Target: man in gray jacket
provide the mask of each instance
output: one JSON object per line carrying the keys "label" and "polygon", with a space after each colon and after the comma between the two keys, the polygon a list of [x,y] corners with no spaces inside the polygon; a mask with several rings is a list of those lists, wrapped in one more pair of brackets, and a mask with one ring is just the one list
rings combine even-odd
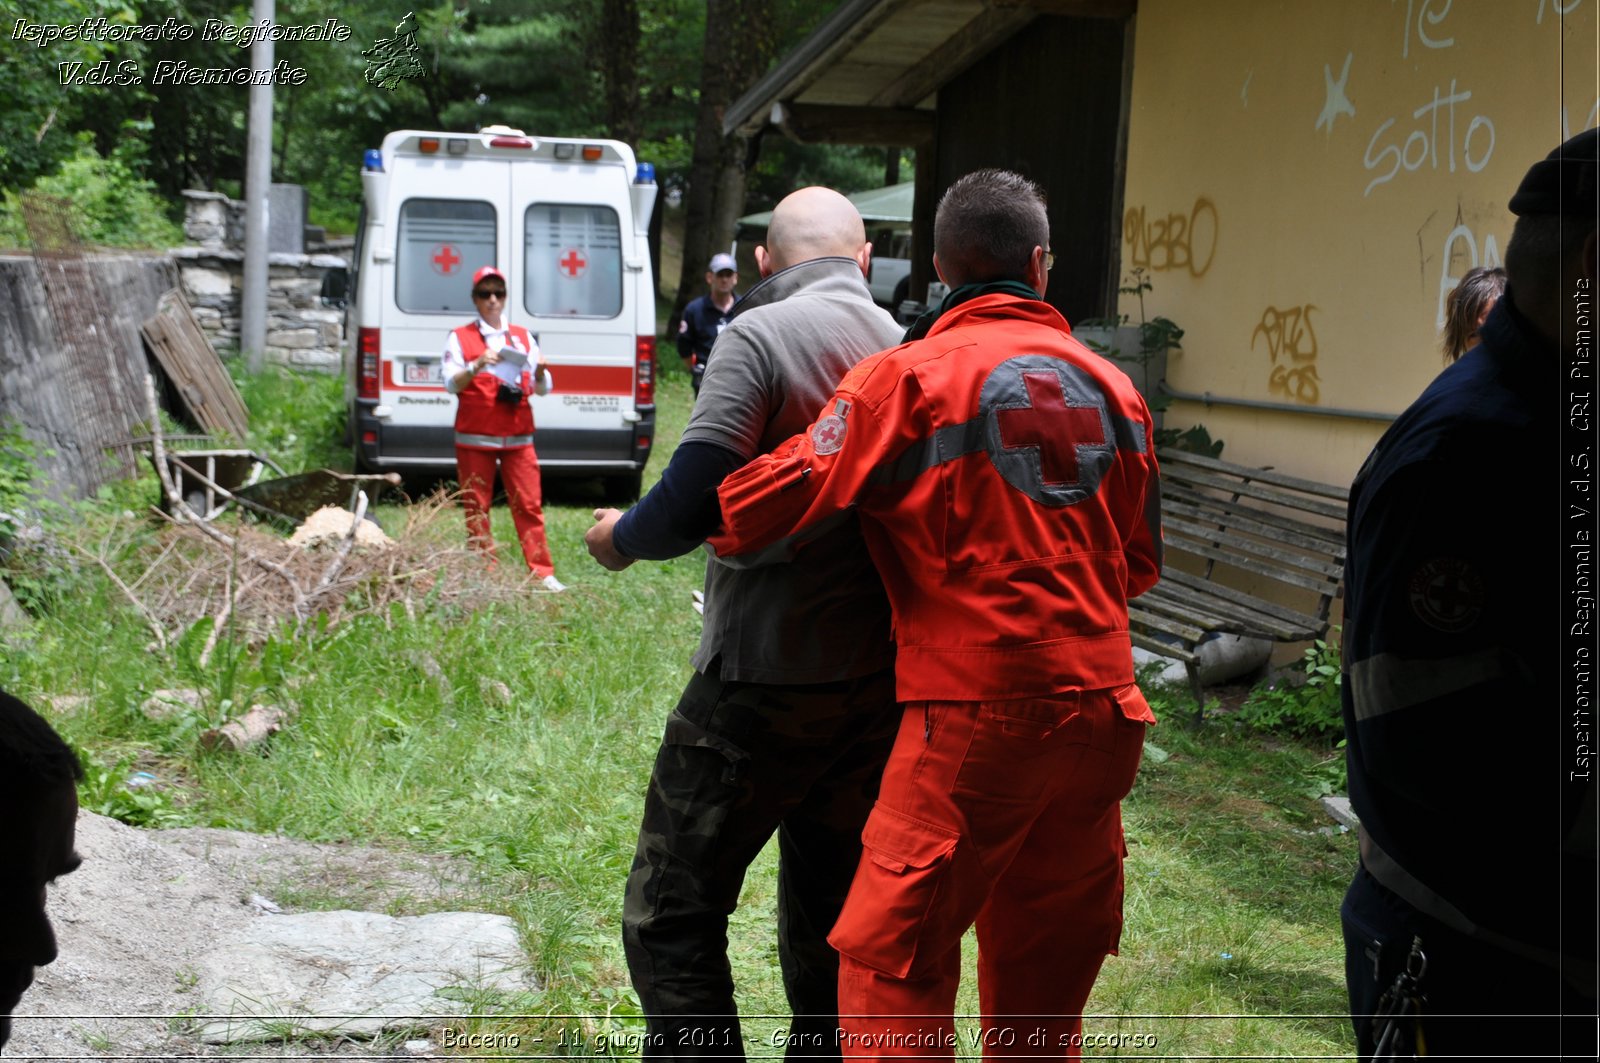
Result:
{"label": "man in gray jacket", "polygon": [[[780,846],[778,925],[780,961],[793,1018],[786,1046],[791,1057],[837,1057],[837,955],[826,940],[848,890],[860,852],[860,837],[897,724],[887,601],[853,520],[813,544],[792,563],[742,570],[708,559],[703,634],[687,689],[669,717],[652,776],[624,909],[624,941],[631,977],[648,1017],[647,1059],[744,1055],[725,943],[728,916],[736,905],[745,870],[776,830]],[[863,357],[899,342],[901,330],[872,300],[865,280],[871,256],[861,217],[845,197],[824,187],[795,191],[778,205],[756,259],[763,281],[748,292],[718,340],[691,419],[659,484],[627,514],[599,509],[585,542],[600,565],[617,572],[639,559],[674,558],[697,547],[720,523],[715,488],[727,474],[810,424],[845,373]]]}

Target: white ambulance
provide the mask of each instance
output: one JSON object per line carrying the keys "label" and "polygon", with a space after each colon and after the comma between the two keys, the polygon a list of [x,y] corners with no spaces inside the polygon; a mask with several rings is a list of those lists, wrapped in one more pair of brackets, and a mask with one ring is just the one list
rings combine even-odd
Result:
{"label": "white ambulance", "polygon": [[612,497],[636,498],[654,435],[655,293],[646,235],[657,192],[652,166],[637,164],[629,146],[612,140],[535,137],[500,126],[474,133],[396,131],[366,153],[363,172],[364,206],[349,279],[347,385],[350,424],[358,468],[422,476],[453,475],[455,398],[445,388],[440,365],[448,331],[476,319],[470,279],[480,266],[495,264],[509,277],[506,318],[532,332],[552,369],[552,393],[533,397],[536,448],[543,476],[602,476]]}

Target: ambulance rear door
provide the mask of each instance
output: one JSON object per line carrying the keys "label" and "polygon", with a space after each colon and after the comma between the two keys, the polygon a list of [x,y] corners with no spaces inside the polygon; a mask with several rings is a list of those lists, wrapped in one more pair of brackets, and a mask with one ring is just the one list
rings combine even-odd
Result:
{"label": "ambulance rear door", "polygon": [[[584,161],[582,148],[595,142],[572,143],[565,159],[546,156],[556,145],[546,141],[540,145],[540,158],[512,167],[513,224],[517,257],[511,277],[512,319],[534,333],[554,376],[552,393],[533,400],[540,467],[551,474],[600,475],[615,484],[636,485],[649,451],[654,409],[641,411],[636,402],[636,372],[641,342],[653,342],[654,295],[643,291],[649,261],[639,247],[633,221],[631,191],[636,165],[624,147],[606,141],[596,160]],[[640,329],[641,302],[651,324]]]}

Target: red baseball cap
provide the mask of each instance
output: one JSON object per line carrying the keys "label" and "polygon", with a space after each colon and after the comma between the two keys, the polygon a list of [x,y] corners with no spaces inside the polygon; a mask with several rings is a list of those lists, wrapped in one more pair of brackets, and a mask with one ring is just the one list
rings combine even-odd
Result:
{"label": "red baseball cap", "polygon": [[473,276],[472,281],[473,286],[476,287],[485,277],[497,277],[507,284],[505,274],[496,267],[492,265],[487,265],[478,269]]}

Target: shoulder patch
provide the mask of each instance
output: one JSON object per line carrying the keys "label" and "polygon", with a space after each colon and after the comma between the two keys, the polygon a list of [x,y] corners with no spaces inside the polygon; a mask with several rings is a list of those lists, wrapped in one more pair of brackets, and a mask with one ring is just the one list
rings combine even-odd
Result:
{"label": "shoulder patch", "polygon": [[1413,613],[1426,625],[1440,631],[1453,634],[1468,630],[1477,622],[1483,611],[1485,597],[1482,578],[1474,567],[1462,559],[1450,557],[1436,557],[1420,564],[1409,577],[1407,585],[1408,599]]}

